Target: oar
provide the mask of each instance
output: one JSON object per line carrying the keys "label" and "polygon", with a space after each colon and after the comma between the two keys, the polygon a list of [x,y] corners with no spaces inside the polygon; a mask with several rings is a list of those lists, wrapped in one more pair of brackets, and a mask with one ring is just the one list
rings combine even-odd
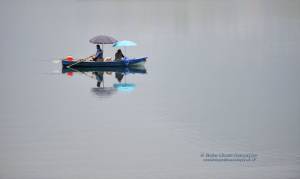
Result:
{"label": "oar", "polygon": [[93,56],[91,56],[81,59],[80,58],[77,62],[67,66],[67,68],[69,68],[73,66],[82,62],[83,62]]}

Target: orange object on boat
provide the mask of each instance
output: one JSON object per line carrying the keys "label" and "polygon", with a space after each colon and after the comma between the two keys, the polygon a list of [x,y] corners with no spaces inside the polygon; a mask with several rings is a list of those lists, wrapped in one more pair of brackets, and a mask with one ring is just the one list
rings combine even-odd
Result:
{"label": "orange object on boat", "polygon": [[67,56],[66,59],[68,61],[73,61],[75,59],[71,56]]}

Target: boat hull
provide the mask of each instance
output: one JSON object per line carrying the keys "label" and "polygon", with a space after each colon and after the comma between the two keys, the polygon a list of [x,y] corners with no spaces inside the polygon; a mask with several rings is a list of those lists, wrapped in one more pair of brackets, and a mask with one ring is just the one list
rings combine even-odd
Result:
{"label": "boat hull", "polygon": [[[76,67],[123,67],[134,66],[138,66],[143,65],[146,61],[147,57],[143,57],[145,58],[136,58],[128,59],[120,61],[104,62],[92,62],[94,61],[83,62],[77,63],[76,61],[72,61],[62,60],[62,65],[65,67],[69,66]],[[75,64],[76,63],[78,64]]]}
{"label": "boat hull", "polygon": [[65,66],[62,69],[62,73],[75,72],[111,72],[122,73],[126,73],[137,74],[135,73],[142,74],[146,74],[147,72],[144,66],[139,66],[117,67],[73,67],[73,66],[69,68]]}

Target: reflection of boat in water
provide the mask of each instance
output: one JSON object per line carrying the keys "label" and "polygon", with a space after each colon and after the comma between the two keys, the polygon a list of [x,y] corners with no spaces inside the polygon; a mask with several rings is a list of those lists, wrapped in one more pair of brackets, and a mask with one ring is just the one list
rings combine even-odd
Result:
{"label": "reflection of boat in water", "polygon": [[147,71],[144,66],[130,66],[128,67],[73,67],[67,68],[69,67],[63,67],[62,69],[62,73],[75,72],[108,72],[125,73],[129,73],[133,74],[138,73],[143,74],[147,73]]}
{"label": "reflection of boat in water", "polygon": [[62,65],[65,67],[69,66],[69,67],[73,66],[71,67],[121,67],[136,66],[143,65],[146,61],[147,57],[142,57],[144,58],[130,58],[119,61],[100,62],[88,61],[81,61],[83,62],[77,61],[69,61],[66,59],[62,60]]}
{"label": "reflection of boat in water", "polygon": [[[71,77],[75,74],[81,74],[93,79],[97,81],[96,86],[98,87],[95,87],[91,88],[91,93],[96,96],[102,98],[109,97],[113,95],[117,92],[130,92],[135,90],[136,86],[134,83],[127,83],[126,76],[132,74],[144,74],[148,73],[144,66],[129,66],[127,67],[63,67],[62,69],[62,73],[65,74],[65,73],[70,77]],[[112,73],[114,73],[114,76],[118,83],[114,83],[113,86],[107,87],[104,86],[104,79],[106,75],[112,76]],[[126,81],[124,82],[121,81]]]}

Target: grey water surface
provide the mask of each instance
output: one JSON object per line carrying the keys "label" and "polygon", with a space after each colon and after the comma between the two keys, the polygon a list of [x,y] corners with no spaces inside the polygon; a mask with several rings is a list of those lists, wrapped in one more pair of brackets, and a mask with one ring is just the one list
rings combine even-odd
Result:
{"label": "grey water surface", "polygon": [[[0,0],[0,7],[0,152],[0,179],[96,179],[150,179],[249,178],[300,178],[300,172],[300,32],[300,0],[212,0],[186,1],[154,0],[148,1],[126,0],[88,0],[42,1]],[[97,81],[81,73],[61,74],[61,64],[53,63],[66,56],[83,57],[95,53],[95,45],[88,43],[89,39],[98,34],[110,35],[119,40],[131,40],[136,42],[139,46],[126,48],[126,55],[134,57],[149,56],[146,66],[147,74],[129,74],[122,80],[135,85],[135,89],[129,92],[116,90],[113,86],[118,83],[114,73],[104,73],[104,84],[108,92],[102,94],[96,86]],[[257,155],[256,161],[205,161],[206,154],[242,154],[249,153]],[[113,56],[116,50],[109,45],[104,45],[104,56]]]}

